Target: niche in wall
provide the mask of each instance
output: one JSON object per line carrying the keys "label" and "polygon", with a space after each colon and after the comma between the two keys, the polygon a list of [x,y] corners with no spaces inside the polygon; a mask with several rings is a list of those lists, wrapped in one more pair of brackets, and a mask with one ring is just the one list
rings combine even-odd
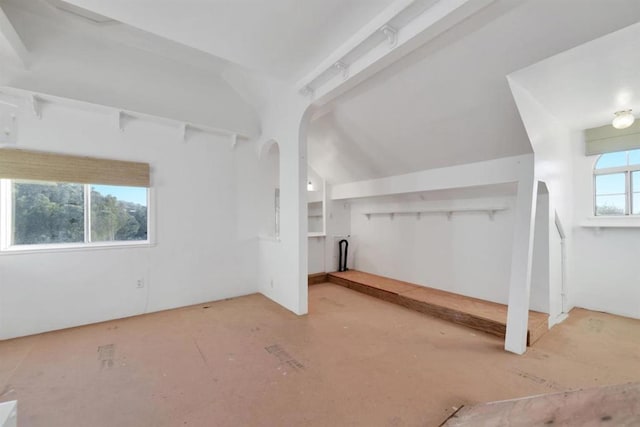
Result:
{"label": "niche in wall", "polygon": [[308,169],[307,192],[308,212],[308,232],[309,236],[324,236],[326,232],[326,187],[325,180],[321,177],[309,166]]}
{"label": "niche in wall", "polygon": [[263,154],[261,160],[261,179],[259,185],[261,185],[259,211],[261,220],[260,235],[264,237],[275,238],[279,238],[280,234],[280,150],[277,142],[273,141],[269,141],[263,149]]}

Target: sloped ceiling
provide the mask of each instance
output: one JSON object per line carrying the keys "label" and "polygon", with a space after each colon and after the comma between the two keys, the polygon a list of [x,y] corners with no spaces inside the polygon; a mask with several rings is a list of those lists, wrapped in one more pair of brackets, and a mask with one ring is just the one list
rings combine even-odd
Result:
{"label": "sloped ceiling", "polygon": [[640,117],[640,22],[544,60],[511,74],[510,80],[524,89],[554,117],[570,129],[579,130],[610,124],[616,111],[631,109],[635,112],[636,117]]}
{"label": "sloped ceiling", "polygon": [[226,129],[250,136],[260,135],[260,118],[254,106],[244,100],[222,76],[235,65],[210,55],[117,22],[99,24],[56,8],[46,0],[1,0],[0,4],[30,52],[31,63],[28,69],[20,68],[0,67],[0,85],[163,117],[203,126]]}
{"label": "sloped ceiling", "polygon": [[480,161],[533,152],[509,88],[506,77],[509,73],[580,44],[634,23],[640,19],[640,2],[629,0],[602,1],[598,0],[573,1],[538,0],[525,2],[497,1],[486,12],[497,16],[487,22],[486,16],[473,17],[444,35],[398,62],[338,100],[311,123],[308,142],[310,165],[333,184],[395,175],[433,168]]}
{"label": "sloped ceiling", "polygon": [[189,0],[169,1],[147,0],[66,0],[70,3],[163,37],[203,51],[259,72],[290,81],[294,81],[308,72],[345,40],[395,0]]}

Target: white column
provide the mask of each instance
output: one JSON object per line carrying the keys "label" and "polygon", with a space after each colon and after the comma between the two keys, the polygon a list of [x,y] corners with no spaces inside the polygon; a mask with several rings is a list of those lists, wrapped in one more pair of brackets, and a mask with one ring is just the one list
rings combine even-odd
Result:
{"label": "white column", "polygon": [[511,264],[510,282],[505,350],[518,354],[522,354],[526,352],[532,265],[533,249],[533,242],[537,193],[537,181],[534,175],[533,161],[522,165],[522,172],[518,185],[515,216],[514,237]]}

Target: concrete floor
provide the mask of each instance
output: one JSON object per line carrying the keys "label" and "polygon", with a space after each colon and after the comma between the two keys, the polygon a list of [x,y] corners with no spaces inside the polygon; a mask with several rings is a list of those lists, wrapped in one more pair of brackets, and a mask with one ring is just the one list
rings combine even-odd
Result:
{"label": "concrete floor", "polygon": [[257,295],[0,342],[0,401],[18,399],[20,426],[261,426],[338,425],[393,426],[413,425],[436,426],[461,405],[592,386],[640,380],[640,321],[576,309],[566,321],[541,338],[523,357],[503,352],[501,339],[441,321],[332,284],[323,284],[310,287],[310,315],[298,318],[262,296]]}

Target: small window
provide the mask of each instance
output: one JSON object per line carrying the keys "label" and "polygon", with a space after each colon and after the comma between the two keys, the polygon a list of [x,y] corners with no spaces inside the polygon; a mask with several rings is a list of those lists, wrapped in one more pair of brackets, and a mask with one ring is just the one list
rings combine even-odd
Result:
{"label": "small window", "polygon": [[13,245],[64,243],[84,242],[84,194],[83,185],[78,184],[13,181],[13,207],[12,214],[13,222],[12,233],[13,237],[12,241]]}
{"label": "small window", "polygon": [[634,150],[602,154],[596,163],[594,171],[594,212],[596,216],[609,215],[640,215],[640,149]]}
{"label": "small window", "polygon": [[147,240],[147,188],[98,185],[92,185],[91,190],[91,242],[118,241],[130,241]]}
{"label": "small window", "polygon": [[3,240],[2,249],[23,249],[60,246],[66,247],[108,243],[113,244],[124,244],[128,242],[148,242],[148,189],[144,187],[135,187],[13,180],[4,180],[3,187],[9,197],[2,197],[3,204],[1,208],[5,213],[8,234],[2,229]]}

